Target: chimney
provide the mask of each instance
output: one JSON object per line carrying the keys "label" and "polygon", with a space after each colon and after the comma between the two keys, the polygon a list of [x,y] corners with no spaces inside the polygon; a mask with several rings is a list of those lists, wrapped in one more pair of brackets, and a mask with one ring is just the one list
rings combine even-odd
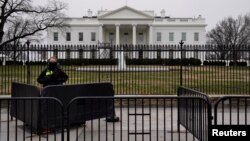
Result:
{"label": "chimney", "polygon": [[202,19],[202,15],[200,15],[199,14],[198,19]]}
{"label": "chimney", "polygon": [[92,17],[92,13],[93,13],[89,8],[88,13],[88,17]]}
{"label": "chimney", "polygon": [[161,11],[161,17],[164,18],[165,16],[166,11],[163,9]]}

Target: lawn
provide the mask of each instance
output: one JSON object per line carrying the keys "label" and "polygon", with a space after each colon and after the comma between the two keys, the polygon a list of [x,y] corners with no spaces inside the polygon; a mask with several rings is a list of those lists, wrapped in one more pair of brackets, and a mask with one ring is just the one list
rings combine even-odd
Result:
{"label": "lawn", "polygon": [[[116,94],[124,94],[131,95],[135,94],[140,95],[172,95],[176,94],[177,87],[180,85],[180,66],[168,66],[169,71],[142,71],[144,72],[130,71],[131,72],[122,71],[118,72],[113,70],[112,72],[104,71],[85,71],[77,71],[78,66],[62,66],[62,68],[69,76],[68,84],[90,83],[95,82],[110,82],[114,85],[114,89]],[[243,95],[250,94],[250,67],[233,67],[211,66],[202,66],[196,67],[192,67],[183,67],[182,80],[182,84],[187,87],[196,89],[211,95],[223,95],[230,94]],[[25,83],[27,82],[27,66],[0,66],[0,95],[9,95],[11,90],[11,82],[15,81]],[[36,79],[41,71],[46,67],[44,66],[30,66],[30,83],[35,85],[40,86],[36,81]],[[146,67],[155,67],[162,68],[167,66],[143,66]],[[95,66],[86,66],[90,68],[93,67],[99,67]],[[132,66],[136,68],[141,66]],[[116,66],[109,66],[113,68]]]}

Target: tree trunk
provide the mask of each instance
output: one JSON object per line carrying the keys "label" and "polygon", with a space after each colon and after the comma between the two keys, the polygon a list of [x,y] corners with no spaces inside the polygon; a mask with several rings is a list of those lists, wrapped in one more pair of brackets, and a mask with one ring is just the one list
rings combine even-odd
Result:
{"label": "tree trunk", "polygon": [[238,58],[237,53],[234,49],[233,52],[233,63],[235,67],[237,64],[237,60]]}
{"label": "tree trunk", "polygon": [[2,38],[3,40],[4,30],[3,32],[0,28],[0,46],[1,48]]}
{"label": "tree trunk", "polygon": [[1,19],[0,28],[0,50],[2,47],[2,43],[4,35],[4,25],[6,20],[1,17],[0,21]]}

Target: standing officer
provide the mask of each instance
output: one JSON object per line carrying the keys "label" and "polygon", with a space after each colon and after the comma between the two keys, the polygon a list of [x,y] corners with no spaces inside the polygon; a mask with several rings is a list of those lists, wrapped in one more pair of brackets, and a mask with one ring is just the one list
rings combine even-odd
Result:
{"label": "standing officer", "polygon": [[50,85],[60,85],[67,81],[68,77],[66,73],[57,66],[57,58],[53,56],[49,58],[48,63],[48,67],[44,70],[43,70],[37,79],[38,83],[43,84],[43,87]]}

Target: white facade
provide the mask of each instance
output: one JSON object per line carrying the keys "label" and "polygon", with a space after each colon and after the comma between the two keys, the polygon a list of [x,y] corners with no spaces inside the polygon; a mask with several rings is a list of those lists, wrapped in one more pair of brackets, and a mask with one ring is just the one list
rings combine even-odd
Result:
{"label": "white facade", "polygon": [[[66,18],[66,24],[70,25],[63,30],[55,29],[49,29],[47,36],[47,44],[82,44],[91,45],[101,43],[109,43],[112,41],[113,44],[156,44],[162,45],[163,44],[179,44],[182,37],[187,39],[184,40],[185,44],[193,44],[198,45],[205,44],[206,41],[205,36],[205,30],[206,24],[205,19],[200,16],[197,18],[174,18],[166,17],[163,9],[160,16],[155,16],[154,11],[140,11],[127,6],[125,6],[118,9],[111,11],[99,11],[96,17],[92,15],[92,11],[88,10],[88,16],[81,18]],[[81,39],[83,34],[83,40]]]}

